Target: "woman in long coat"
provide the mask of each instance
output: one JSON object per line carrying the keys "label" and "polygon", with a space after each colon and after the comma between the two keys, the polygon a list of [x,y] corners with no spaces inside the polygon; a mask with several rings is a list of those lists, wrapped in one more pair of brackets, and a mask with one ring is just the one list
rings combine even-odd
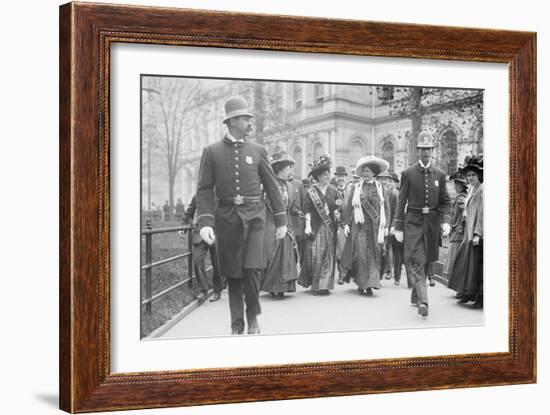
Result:
{"label": "woman in long coat", "polygon": [[356,173],[362,178],[353,188],[344,212],[344,233],[348,236],[342,259],[348,271],[348,277],[352,278],[356,284],[360,295],[373,296],[372,289],[380,289],[380,254],[384,239],[387,235],[390,216],[389,205],[385,189],[380,183],[375,180],[375,176],[388,169],[388,161],[374,157],[364,157],[358,160],[356,167]]}
{"label": "woman in long coat", "polygon": [[310,174],[317,183],[309,188],[305,199],[304,208],[306,223],[305,228],[306,240],[304,264],[300,273],[299,284],[307,288],[311,286],[312,293],[316,295],[328,295],[334,287],[335,267],[335,236],[338,206],[342,204],[336,189],[329,184],[330,180],[331,161],[329,155],[323,155],[315,162]]}
{"label": "woman in long coat", "polygon": [[287,181],[294,160],[284,153],[277,153],[273,155],[271,164],[277,178],[288,220],[288,231],[284,238],[276,240],[276,228],[273,214],[268,200],[266,200],[265,246],[267,265],[262,277],[261,286],[261,290],[269,292],[274,297],[283,298],[285,292],[296,292],[297,269],[296,244],[294,235],[294,231],[292,227],[291,214],[299,214],[290,210],[296,209],[296,203],[294,203],[295,193],[289,186],[293,186]]}
{"label": "woman in long coat", "polygon": [[464,216],[465,224],[464,237],[459,249],[451,279],[461,294],[460,303],[467,303],[474,300],[473,308],[483,308],[483,183],[483,161],[481,156],[467,157],[463,171],[467,178],[469,187],[465,202]]}
{"label": "woman in long coat", "polygon": [[[453,205],[450,226],[451,224],[451,230],[449,238],[449,245],[443,270],[443,274],[446,279],[448,279],[448,287],[458,292],[458,288],[456,285],[456,280],[451,279],[459,247],[463,239],[464,233],[464,219],[463,214],[468,187],[467,186],[467,181],[461,170],[459,170],[451,175],[450,180],[453,180],[456,196]],[[457,292],[457,298],[460,298],[460,293]],[[455,274],[459,275],[461,273],[458,272]]]}

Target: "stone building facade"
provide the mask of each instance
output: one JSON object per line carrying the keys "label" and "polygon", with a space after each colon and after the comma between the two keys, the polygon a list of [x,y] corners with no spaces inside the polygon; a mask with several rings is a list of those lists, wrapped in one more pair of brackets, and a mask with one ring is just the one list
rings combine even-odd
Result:
{"label": "stone building facade", "polygon": [[[390,170],[399,174],[413,161],[407,148],[412,132],[412,123],[408,106],[411,88],[337,84],[206,80],[208,87],[197,96],[185,124],[186,146],[182,153],[185,163],[176,181],[175,193],[187,204],[196,190],[199,163],[203,147],[218,140],[225,134],[225,126],[221,123],[224,103],[228,97],[239,94],[247,100],[259,123],[263,126],[260,139],[268,148],[270,153],[285,149],[296,161],[296,175],[302,178],[306,176],[311,162],[326,152],[332,156],[334,165],[345,165],[349,172],[359,157],[372,154],[385,159],[390,163]],[[472,90],[462,90],[445,97],[430,96],[428,92],[422,99],[422,129],[431,131],[436,140],[435,163],[448,174],[454,171],[468,154],[480,154],[483,150],[483,92]],[[154,200],[165,201],[167,192],[159,174],[155,174],[150,183],[155,192]]]}

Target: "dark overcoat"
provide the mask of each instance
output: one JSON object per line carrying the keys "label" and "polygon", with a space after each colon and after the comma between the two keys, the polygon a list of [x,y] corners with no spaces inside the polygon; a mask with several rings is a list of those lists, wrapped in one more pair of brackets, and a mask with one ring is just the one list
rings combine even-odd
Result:
{"label": "dark overcoat", "polygon": [[[422,167],[418,161],[402,173],[394,224],[395,229],[404,232],[404,257],[405,263],[413,262],[420,264],[426,264],[438,260],[441,223],[449,223],[450,218],[451,202],[447,191],[445,174],[431,163],[428,168]],[[429,213],[423,213],[421,208],[427,208]]]}
{"label": "dark overcoat", "polygon": [[[247,141],[235,142],[225,136],[223,140],[206,147],[203,151],[200,165],[197,192],[198,229],[209,226],[214,228],[219,255],[220,274],[234,278],[242,278],[243,269],[260,269],[265,267],[264,236],[266,207],[262,195],[262,187],[265,192],[273,210],[276,227],[287,225],[286,214],[277,180],[269,162],[266,148],[259,144]],[[258,202],[235,205],[222,202],[237,196],[254,197],[259,199]]]}

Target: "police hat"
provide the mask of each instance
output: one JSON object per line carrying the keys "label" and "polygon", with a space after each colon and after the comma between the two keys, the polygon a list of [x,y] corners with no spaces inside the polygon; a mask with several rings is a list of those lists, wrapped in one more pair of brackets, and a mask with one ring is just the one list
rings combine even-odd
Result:
{"label": "police hat", "polygon": [[245,116],[254,117],[249,111],[248,106],[243,97],[237,96],[238,97],[233,97],[227,100],[225,104],[225,116],[223,120],[224,124],[228,120],[235,117],[241,116]]}

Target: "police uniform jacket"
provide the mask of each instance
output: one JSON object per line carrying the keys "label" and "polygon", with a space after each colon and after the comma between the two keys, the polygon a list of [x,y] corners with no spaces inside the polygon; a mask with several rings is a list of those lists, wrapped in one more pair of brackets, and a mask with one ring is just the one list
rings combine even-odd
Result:
{"label": "police uniform jacket", "polygon": [[[247,141],[241,142],[233,141],[226,135],[221,141],[204,148],[201,160],[196,198],[197,202],[198,224],[199,230],[208,225],[215,229],[219,258],[220,273],[229,277],[242,278],[242,269],[260,269],[265,267],[264,242],[264,233],[266,206],[262,196],[262,186],[273,210],[276,227],[287,225],[287,218],[277,180],[268,160],[266,147]],[[244,202],[240,204],[231,203],[234,197],[244,197]],[[247,197],[254,197],[254,202],[247,201]]]}
{"label": "police uniform jacket", "polygon": [[395,215],[394,224],[395,229],[404,232],[404,256],[405,262],[413,262],[421,264],[426,264],[438,260],[440,234],[440,222],[449,223],[450,217],[451,202],[447,191],[445,174],[431,163],[426,169],[418,162],[401,173],[401,182]]}

